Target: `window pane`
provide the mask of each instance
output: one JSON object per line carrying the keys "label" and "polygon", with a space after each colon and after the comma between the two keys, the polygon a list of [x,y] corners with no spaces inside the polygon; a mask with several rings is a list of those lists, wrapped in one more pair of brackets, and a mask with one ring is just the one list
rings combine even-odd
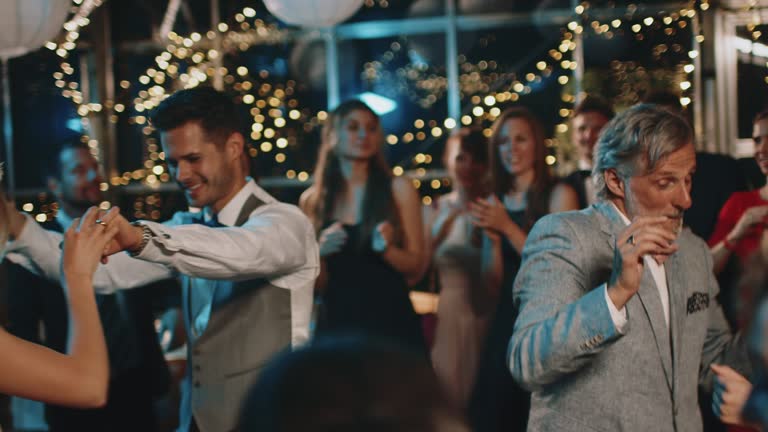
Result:
{"label": "window pane", "polygon": [[[408,168],[414,158],[424,161],[424,155],[435,141],[443,135],[443,123],[447,115],[444,34],[365,40],[348,40],[341,43],[339,49],[340,78],[342,100],[355,97],[373,96],[383,98],[369,103],[375,109],[381,110],[382,125],[389,144],[384,150],[391,165]],[[421,163],[423,169],[429,168],[429,163]]]}
{"label": "window pane", "polygon": [[766,67],[768,60],[768,46],[764,45],[767,39],[764,35],[768,36],[768,26],[764,25],[757,26],[741,26],[736,29],[739,49],[737,67],[738,121],[738,138],[750,140],[748,147],[750,151],[746,154],[751,154],[753,117],[765,108],[765,102],[768,98],[768,74],[766,74]]}

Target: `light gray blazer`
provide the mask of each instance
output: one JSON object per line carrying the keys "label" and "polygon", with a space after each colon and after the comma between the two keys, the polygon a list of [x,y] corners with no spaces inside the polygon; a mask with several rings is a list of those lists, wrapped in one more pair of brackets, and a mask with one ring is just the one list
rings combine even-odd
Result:
{"label": "light gray blazer", "polygon": [[659,294],[649,270],[645,270],[639,291],[626,305],[628,323],[624,336],[618,333],[612,321],[605,297],[605,285],[610,277],[616,235],[627,227],[609,202],[601,202],[581,211],[549,215],[536,223],[528,237],[523,253],[523,261],[515,282],[514,295],[519,314],[509,346],[508,364],[515,379],[532,393],[528,431],[702,431],[702,424],[697,395],[698,384],[711,385],[710,363],[725,363],[746,374],[750,369],[743,343],[732,335],[717,300],[718,286],[712,271],[712,261],[707,245],[686,228],[678,238],[679,250],[665,262],[669,294],[671,330],[666,326]]}

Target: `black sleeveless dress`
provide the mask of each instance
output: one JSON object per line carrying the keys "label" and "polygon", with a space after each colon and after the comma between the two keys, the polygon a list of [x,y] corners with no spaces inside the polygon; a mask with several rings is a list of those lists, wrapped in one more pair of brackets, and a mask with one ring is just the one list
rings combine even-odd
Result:
{"label": "black sleeveless dress", "polygon": [[323,309],[318,319],[316,333],[318,337],[333,335],[358,335],[386,341],[426,354],[427,350],[419,318],[413,308],[409,296],[409,289],[402,274],[389,265],[382,257],[371,249],[371,234],[366,233],[364,242],[360,243],[360,225],[343,225],[348,237],[346,243],[339,252],[325,258],[328,277],[323,302]]}
{"label": "black sleeveless dress", "polygon": [[[521,263],[521,257],[507,240],[503,238],[502,251],[504,272],[499,301],[489,331],[469,406],[469,418],[475,432],[526,431],[530,405],[530,393],[521,388],[514,380],[508,368],[506,360],[507,346],[512,335],[517,313],[513,300],[513,284]],[[507,211],[514,223],[521,227],[528,227],[525,210]]]}

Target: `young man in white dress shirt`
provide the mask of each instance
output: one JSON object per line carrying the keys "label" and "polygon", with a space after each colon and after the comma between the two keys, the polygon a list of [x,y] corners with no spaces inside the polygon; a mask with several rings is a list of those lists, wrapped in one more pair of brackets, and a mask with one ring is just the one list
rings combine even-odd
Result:
{"label": "young man in white dress shirt", "polygon": [[[267,360],[278,351],[303,343],[308,339],[314,281],[319,271],[318,250],[313,227],[297,207],[279,202],[249,178],[244,129],[238,109],[230,97],[210,88],[200,87],[177,92],[161,103],[152,115],[152,124],[159,131],[169,169],[193,207],[202,208],[201,213],[179,212],[167,223],[143,222],[131,224],[115,211],[104,217],[103,223],[118,225],[121,231],[105,253],[109,255],[125,249],[134,259],[126,259],[124,254],[115,255],[96,272],[95,286],[102,291],[137,286],[170,273],[180,274],[183,291],[183,310],[188,337],[188,365],[182,401],[179,430],[210,432],[235,430],[241,400]],[[10,245],[11,258],[51,278],[58,278],[59,235],[45,231],[35,224],[20,222],[15,230],[16,238]]]}

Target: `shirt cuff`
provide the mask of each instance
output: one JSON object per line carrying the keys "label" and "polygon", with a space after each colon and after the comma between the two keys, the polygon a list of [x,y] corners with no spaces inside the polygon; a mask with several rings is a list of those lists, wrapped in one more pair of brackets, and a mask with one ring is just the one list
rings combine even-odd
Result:
{"label": "shirt cuff", "polygon": [[616,308],[616,307],[610,298],[607,290],[608,288],[606,283],[604,290],[605,299],[608,306],[611,318],[618,333],[625,334],[628,321],[626,311],[626,307],[624,307],[620,310]]}

